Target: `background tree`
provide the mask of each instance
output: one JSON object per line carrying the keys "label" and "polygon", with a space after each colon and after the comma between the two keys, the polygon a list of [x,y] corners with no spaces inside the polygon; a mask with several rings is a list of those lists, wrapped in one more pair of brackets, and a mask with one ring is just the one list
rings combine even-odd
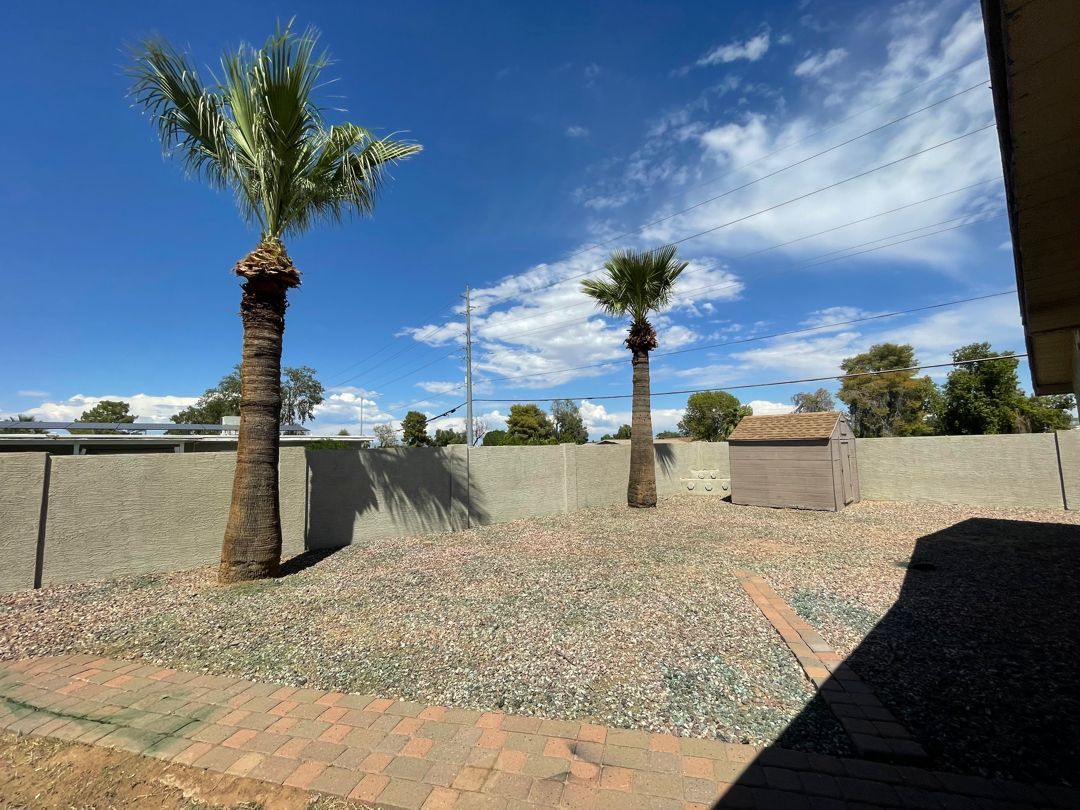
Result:
{"label": "background tree", "polygon": [[553,400],[551,408],[554,425],[554,436],[559,443],[585,444],[588,440],[588,431],[584,424],[579,408],[573,400],[567,399]]}
{"label": "background tree", "polygon": [[452,429],[437,429],[434,436],[433,442],[434,446],[441,447],[458,444],[466,444],[466,435],[464,431],[456,431]]}
{"label": "background tree", "polygon": [[288,290],[300,284],[300,276],[285,248],[283,237],[305,232],[321,221],[338,221],[351,214],[370,215],[387,166],[420,151],[419,145],[375,138],[370,131],[354,124],[325,125],[324,110],[313,97],[329,58],[316,52],[318,35],[312,28],[297,36],[288,25],[268,38],[261,49],[245,45],[223,55],[218,85],[207,86],[187,56],[160,39],[148,39],[135,51],[130,95],[155,123],[165,151],[178,155],[190,172],[204,177],[213,187],[232,189],[243,219],[259,227],[260,237],[257,247],[235,265],[235,273],[242,278],[242,404],[231,506],[224,537],[218,578],[221,583],[275,576],[280,563],[282,537],[278,504],[278,455],[281,412],[280,359]]}
{"label": "background tree", "polygon": [[473,421],[473,442],[474,446],[483,444],[483,441],[489,429],[486,420],[476,417]]}
{"label": "background tree", "polygon": [[835,410],[835,403],[829,391],[824,388],[819,388],[813,392],[804,392],[796,393],[792,398],[792,403],[795,407],[794,413],[828,412]]}
{"label": "background tree", "polygon": [[[945,433],[953,435],[1034,432],[1069,428],[1071,421],[1072,395],[1054,398],[1029,396],[1021,389],[1018,373],[1019,360],[1009,351],[995,351],[988,342],[967,344],[952,353],[953,360],[961,364],[949,373],[944,389],[941,423]],[[1000,355],[1006,355],[1000,359],[971,362]]]}
{"label": "background tree", "polygon": [[351,436],[350,432],[346,429],[342,428],[338,433],[337,435],[340,436]]}
{"label": "background tree", "polygon": [[546,444],[554,442],[554,427],[546,413],[533,403],[512,405],[506,422],[507,428],[506,443],[523,445],[540,444]]}
{"label": "background tree", "polygon": [[[102,400],[95,405],[81,414],[78,421],[98,423],[133,423],[137,416],[129,414],[129,404],[122,401]],[[122,434],[131,432],[114,429],[72,429],[68,432],[75,434]]]}
{"label": "background tree", "polygon": [[397,434],[391,423],[374,425],[373,434],[379,442],[379,447],[383,448],[394,447],[399,444]]}
{"label": "background tree", "polygon": [[665,439],[684,438],[684,434],[679,431],[666,430],[660,432],[656,434],[656,439]]}
{"label": "background tree", "polygon": [[506,444],[509,437],[507,431],[497,429],[487,431],[483,438],[483,446],[502,446]]}
{"label": "background tree", "polygon": [[280,424],[303,424],[314,417],[314,408],[324,401],[324,388],[315,376],[315,370],[307,366],[285,367],[282,374],[281,387],[281,397],[282,401],[280,419]]}
{"label": "background tree", "polygon": [[[928,376],[917,377],[914,370],[843,379],[837,397],[847,405],[853,432],[860,438],[877,437],[930,435],[936,431],[935,415],[940,409],[939,394],[936,386]],[[845,359],[840,365],[847,375],[912,367],[918,365],[912,346],[906,344],[884,343],[872,346],[867,352]]]}
{"label": "background tree", "polygon": [[752,415],[752,408],[742,405],[736,397],[724,391],[706,391],[694,393],[689,396],[683,418],[679,421],[678,426],[684,435],[698,441],[724,441],[743,417]]}
{"label": "background tree", "polygon": [[[46,434],[48,431],[44,429],[38,429],[34,428],[28,429],[0,428],[0,434]],[[6,417],[3,421],[10,422],[34,422],[38,421],[34,415],[28,414],[18,414]]]}
{"label": "background tree", "polygon": [[1029,396],[1022,405],[1018,421],[1019,431],[1025,433],[1037,433],[1072,429],[1073,421],[1072,411],[1076,406],[1076,399],[1070,394],[1037,397]]}
{"label": "background tree", "polygon": [[[207,389],[195,404],[170,417],[173,422],[189,424],[221,424],[223,416],[240,416],[241,389],[241,366],[237,365],[234,370],[220,379],[215,387]],[[280,425],[297,423],[302,424],[312,418],[315,407],[324,401],[324,387],[315,376],[315,370],[306,366],[296,367],[285,367],[282,371],[280,386],[283,405],[279,419]],[[184,434],[192,431],[167,431],[173,434]]]}
{"label": "background tree", "polygon": [[632,437],[632,425],[624,424],[618,428],[614,434],[604,434],[601,438],[602,441],[607,440],[630,440]]}
{"label": "background tree", "polygon": [[602,312],[614,317],[630,316],[630,325],[625,344],[632,353],[633,376],[631,455],[627,498],[630,507],[654,507],[656,502],[655,455],[651,415],[651,386],[648,353],[658,347],[657,333],[647,317],[652,313],[662,311],[670,302],[674,284],[688,263],[677,259],[677,250],[673,245],[655,250],[639,252],[628,250],[616,250],[605,263],[606,278],[587,279],[582,282],[582,291],[596,300]]}
{"label": "background tree", "polygon": [[420,412],[414,410],[408,412],[402,421],[402,442],[405,446],[414,447],[430,446],[432,442],[431,438],[427,432],[427,417]]}

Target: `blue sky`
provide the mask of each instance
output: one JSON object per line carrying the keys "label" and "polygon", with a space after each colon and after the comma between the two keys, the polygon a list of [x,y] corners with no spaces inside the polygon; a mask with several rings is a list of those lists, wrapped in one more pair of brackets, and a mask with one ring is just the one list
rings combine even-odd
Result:
{"label": "blue sky", "polygon": [[[922,363],[943,362],[958,345],[977,340],[1022,352],[1023,342],[1015,296],[1007,295],[906,316],[839,326],[830,323],[1010,290],[1014,281],[995,129],[965,135],[993,121],[978,2],[805,2],[779,3],[414,3],[405,15],[395,7],[353,3],[22,4],[14,10],[11,60],[22,72],[1,91],[5,108],[25,112],[1,133],[6,233],[0,412],[69,420],[102,397],[127,399],[142,420],[168,417],[229,371],[240,355],[239,288],[230,268],[258,239],[239,219],[228,194],[211,191],[162,156],[153,131],[125,99],[125,47],[153,31],[190,50],[198,65],[215,65],[222,49],[265,37],[279,18],[316,25],[335,58],[327,103],[348,108],[341,116],[384,133],[403,132],[425,145],[422,155],[396,168],[374,218],[318,230],[288,243],[305,280],[288,309],[284,363],[312,365],[330,390],[314,424],[318,431],[358,430],[362,397],[365,425],[400,418],[410,403],[432,416],[463,401],[461,293],[467,283],[476,290],[476,374],[478,399],[590,398],[581,407],[595,436],[629,421],[629,400],[594,398],[629,393],[630,372],[622,325],[596,315],[572,278],[596,269],[613,246],[649,247],[682,238],[681,255],[691,262],[672,310],[656,320],[662,344],[652,366],[655,391],[727,386],[837,374],[840,360],[885,339],[913,343]],[[760,413],[780,411],[806,384],[735,391]],[[682,395],[654,398],[655,429],[672,428],[686,399]],[[499,427],[509,403],[477,403],[489,427]],[[896,164],[821,192],[821,188],[892,161]],[[772,338],[768,334],[823,325],[818,331]],[[838,144],[915,113],[842,147]]]}

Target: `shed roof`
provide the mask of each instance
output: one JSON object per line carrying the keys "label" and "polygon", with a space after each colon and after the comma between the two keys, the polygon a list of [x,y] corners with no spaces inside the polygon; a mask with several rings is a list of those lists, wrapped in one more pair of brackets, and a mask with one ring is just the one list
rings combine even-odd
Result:
{"label": "shed roof", "polygon": [[728,438],[729,441],[796,440],[821,439],[829,439],[841,414],[835,410],[829,412],[799,413],[764,416],[750,416],[742,419]]}

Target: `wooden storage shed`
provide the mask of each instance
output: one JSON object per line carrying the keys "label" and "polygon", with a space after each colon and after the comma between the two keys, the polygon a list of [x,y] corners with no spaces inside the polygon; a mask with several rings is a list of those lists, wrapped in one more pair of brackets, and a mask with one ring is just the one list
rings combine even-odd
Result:
{"label": "wooden storage shed", "polygon": [[823,412],[769,416],[752,416],[742,419],[728,439],[729,444],[732,502],[737,504],[837,511],[860,499],[857,461],[854,436],[846,416],[837,412]]}

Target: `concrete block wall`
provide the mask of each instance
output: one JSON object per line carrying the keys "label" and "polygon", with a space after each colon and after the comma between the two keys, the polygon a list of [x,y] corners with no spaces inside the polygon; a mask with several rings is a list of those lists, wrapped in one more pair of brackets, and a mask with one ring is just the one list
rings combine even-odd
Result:
{"label": "concrete block wall", "polygon": [[[568,446],[359,450],[281,450],[280,499],[286,559],[308,549],[328,548],[404,534],[434,533],[624,502],[629,465],[628,446]],[[38,567],[42,584],[92,580],[122,575],[182,569],[216,563],[228,510],[235,455],[225,452],[192,454],[133,454],[49,458],[41,453],[0,454],[0,591],[33,588]],[[1037,508],[1080,508],[1080,431],[1040,435],[871,439],[857,441],[861,488],[864,499],[911,500]],[[727,443],[658,444],[657,485],[661,497],[681,492],[691,470],[718,470],[718,478],[730,477]]]}
{"label": "concrete block wall", "polygon": [[0,453],[0,592],[30,589],[35,585],[40,525],[49,459],[47,453]]}
{"label": "concrete block wall", "polygon": [[[228,513],[236,455],[231,453],[129,454],[52,457],[41,580],[44,585],[188,568],[216,563],[220,557],[221,540]],[[284,556],[292,556],[304,550],[304,518],[305,462],[302,448],[289,448],[282,451],[279,474]]]}
{"label": "concrete block wall", "polygon": [[[1058,460],[1058,434],[1020,434],[1010,435],[857,439],[856,446],[862,499],[927,501],[976,505],[1063,509],[1062,468]],[[1071,434],[1064,434],[1068,443],[1069,464],[1080,465],[1080,446],[1073,442]]]}
{"label": "concrete block wall", "polygon": [[468,524],[468,472],[466,467],[465,448],[444,448],[311,450],[306,453],[307,473],[306,535],[308,548],[316,549],[340,547],[360,540],[419,533],[432,533],[464,529]]}
{"label": "concrete block wall", "polygon": [[1060,431],[1056,433],[1058,458],[1061,475],[1061,485],[1065,504],[1065,508],[1072,510],[1080,509],[1080,430],[1075,431]]}

